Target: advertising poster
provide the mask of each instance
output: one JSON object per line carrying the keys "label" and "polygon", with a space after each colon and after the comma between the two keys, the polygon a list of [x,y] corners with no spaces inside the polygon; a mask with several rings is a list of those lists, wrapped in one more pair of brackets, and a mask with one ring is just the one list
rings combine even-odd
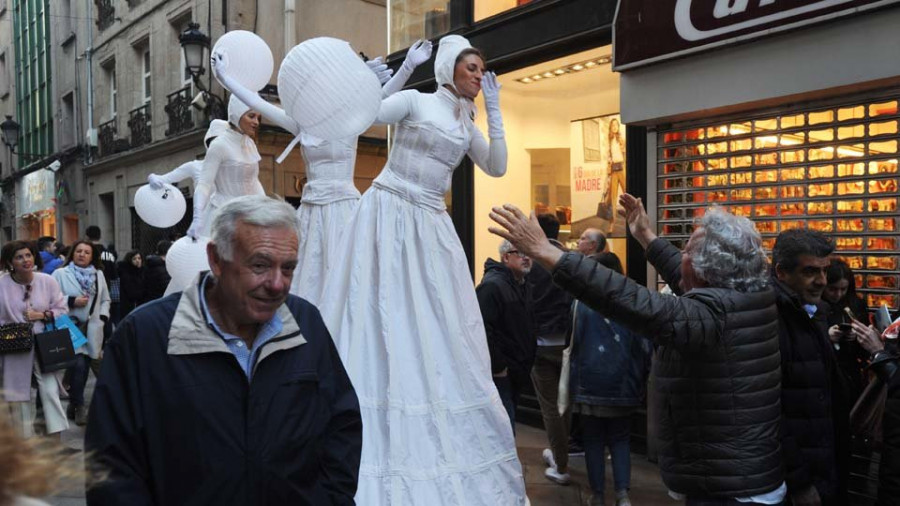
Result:
{"label": "advertising poster", "polygon": [[597,228],[609,237],[625,237],[626,228],[624,219],[617,215],[617,203],[619,195],[625,191],[626,170],[625,149],[625,129],[618,114],[573,121],[571,125],[571,164],[572,236],[577,238],[585,228]]}

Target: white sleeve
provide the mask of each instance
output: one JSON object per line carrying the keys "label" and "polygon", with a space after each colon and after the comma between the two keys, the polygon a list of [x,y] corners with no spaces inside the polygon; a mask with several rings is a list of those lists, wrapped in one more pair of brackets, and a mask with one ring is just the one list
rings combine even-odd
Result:
{"label": "white sleeve", "polygon": [[185,163],[173,170],[159,177],[167,184],[174,184],[189,178],[194,179],[196,175],[202,170],[203,161],[199,160],[193,160]]}
{"label": "white sleeve", "polygon": [[472,138],[468,154],[475,164],[479,166],[483,172],[493,177],[501,177],[506,173],[508,156],[506,143],[503,137],[492,139],[488,142],[478,128],[473,126],[471,129]]}
{"label": "white sleeve", "polygon": [[259,112],[262,116],[295,135],[299,134],[300,128],[296,121],[287,115],[284,110],[264,100],[260,95],[249,90],[228,75],[219,73],[218,78],[223,86],[237,97],[252,110]]}
{"label": "white sleeve", "polygon": [[384,99],[381,103],[381,106],[374,124],[395,124],[412,115],[416,109],[419,92],[412,90],[406,90],[394,94]]}

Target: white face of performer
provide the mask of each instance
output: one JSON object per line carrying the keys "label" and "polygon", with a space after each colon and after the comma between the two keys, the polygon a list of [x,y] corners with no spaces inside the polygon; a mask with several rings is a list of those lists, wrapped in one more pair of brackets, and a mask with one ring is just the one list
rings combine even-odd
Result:
{"label": "white face of performer", "polygon": [[481,80],[485,70],[483,61],[477,54],[467,54],[455,65],[454,72],[454,85],[459,94],[465,97],[473,100],[479,93],[481,89]]}
{"label": "white face of performer", "polygon": [[241,117],[238,125],[241,131],[246,135],[254,138],[257,134],[262,115],[255,111],[250,110]]}

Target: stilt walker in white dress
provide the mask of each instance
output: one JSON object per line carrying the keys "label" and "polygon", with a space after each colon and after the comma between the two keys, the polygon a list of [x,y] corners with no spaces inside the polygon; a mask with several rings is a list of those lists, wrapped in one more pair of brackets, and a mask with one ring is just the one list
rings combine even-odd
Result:
{"label": "stilt walker in white dress", "polygon": [[202,236],[207,238],[214,211],[229,200],[236,197],[255,194],[264,195],[265,191],[258,179],[260,156],[252,136],[255,136],[261,117],[257,111],[251,109],[232,94],[228,106],[228,118],[229,128],[225,129],[209,144],[194,194],[194,216],[187,235],[195,239]]}
{"label": "stilt walker in white dress", "polygon": [[[224,87],[264,114],[267,118],[295,135],[295,140],[278,159],[279,164],[299,139],[307,180],[302,192],[301,203],[297,210],[300,226],[299,234],[298,265],[293,278],[291,293],[319,305],[326,272],[336,255],[340,238],[361,195],[353,183],[358,137],[352,137],[329,141],[302,132],[297,122],[276,106],[267,102],[229,77],[227,71],[218,60],[213,67],[217,77]],[[416,67],[430,58],[432,50],[431,41],[418,41],[410,49],[398,73],[391,78],[387,66],[382,64],[380,58],[366,62],[384,84],[382,90],[385,97],[401,89]]]}
{"label": "stilt walker in white dress", "polygon": [[[510,506],[526,504],[523,476],[509,420],[492,381],[484,327],[464,251],[443,202],[455,168],[467,154],[484,172],[497,178],[505,174],[507,157],[496,76],[484,72],[483,58],[464,38],[454,35],[441,39],[434,68],[439,89],[432,95],[406,90],[384,99],[376,122],[396,125],[394,143],[386,166],[362,198],[346,230],[336,260],[329,270],[320,308],[359,397],[364,427],[362,459],[356,503],[367,506],[408,505]],[[484,86],[490,141],[473,124],[475,97]]]}

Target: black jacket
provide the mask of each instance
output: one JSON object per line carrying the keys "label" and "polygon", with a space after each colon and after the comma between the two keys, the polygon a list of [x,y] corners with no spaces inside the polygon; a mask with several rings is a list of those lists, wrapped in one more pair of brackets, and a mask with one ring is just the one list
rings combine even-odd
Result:
{"label": "black jacket", "polygon": [[891,355],[884,359],[880,358],[872,364],[872,368],[878,375],[880,381],[888,382],[888,394],[884,411],[883,426],[883,434],[884,446],[882,450],[879,473],[880,477],[877,506],[896,506],[900,493],[900,375],[897,371],[900,364],[895,350]]}
{"label": "black jacket", "polygon": [[481,282],[476,289],[476,293],[484,322],[491,362],[492,374],[500,373],[507,367],[510,377],[520,385],[528,384],[531,367],[534,361],[536,342],[532,333],[532,310],[531,289],[528,283],[518,283],[508,267],[489,258],[485,263],[485,273]]}
{"label": "black jacket", "polygon": [[836,362],[827,333],[826,309],[821,305],[812,319],[803,307],[801,299],[784,284],[773,279],[777,294],[779,338],[781,347],[782,375],[782,400],[784,423],[782,442],[786,468],[786,478],[789,494],[798,493],[812,485],[816,488],[825,505],[846,503],[849,455],[849,409],[845,382]]}
{"label": "black jacket", "polygon": [[142,306],[123,320],[108,344],[92,402],[84,447],[109,474],[108,479],[86,492],[88,505],[352,505],[356,491],[362,444],[362,424],[357,398],[328,332],[315,306],[292,295],[277,313],[282,322],[282,332],[261,347],[250,381],[221,337],[208,327],[200,307],[197,284],[188,289]]}
{"label": "black jacket", "polygon": [[[869,354],[851,336],[847,339],[843,339],[838,343],[831,343],[835,354],[836,361],[848,387],[848,398],[851,406],[860,395],[868,382],[868,374],[865,370]],[[827,326],[829,327],[842,323],[850,323],[850,317],[844,313],[843,307],[849,307],[860,322],[868,323],[869,321],[867,309],[862,299],[857,296],[849,300],[843,301],[837,304],[827,304]]]}
{"label": "black jacket", "polygon": [[[659,460],[662,479],[669,489],[689,496],[727,498],[750,496],[770,492],[778,488],[784,479],[779,434],[780,415],[780,362],[777,337],[775,296],[771,289],[749,294],[722,288],[696,289],[677,297],[658,294],[579,254],[567,253],[553,270],[553,280],[593,309],[655,342],[659,347],[653,370],[659,418]],[[680,252],[664,239],[658,239],[648,247],[647,257],[673,289],[678,287]]]}
{"label": "black jacket", "polygon": [[121,261],[118,264],[118,271],[120,282],[120,315],[123,318],[138,306],[146,302],[144,272],[144,268],[137,268],[129,262]]}
{"label": "black jacket", "polygon": [[[569,318],[570,310],[573,299],[571,295],[564,290],[554,284],[550,273],[538,264],[534,263],[533,267],[527,278],[531,286],[534,303],[533,326],[533,337],[564,337],[569,327]],[[565,247],[557,241],[550,240],[552,244],[562,251],[566,251]]]}
{"label": "black jacket", "polygon": [[144,270],[145,284],[145,296],[147,301],[154,300],[163,297],[171,278],[166,269],[165,260],[159,256],[151,255],[146,258]]}

